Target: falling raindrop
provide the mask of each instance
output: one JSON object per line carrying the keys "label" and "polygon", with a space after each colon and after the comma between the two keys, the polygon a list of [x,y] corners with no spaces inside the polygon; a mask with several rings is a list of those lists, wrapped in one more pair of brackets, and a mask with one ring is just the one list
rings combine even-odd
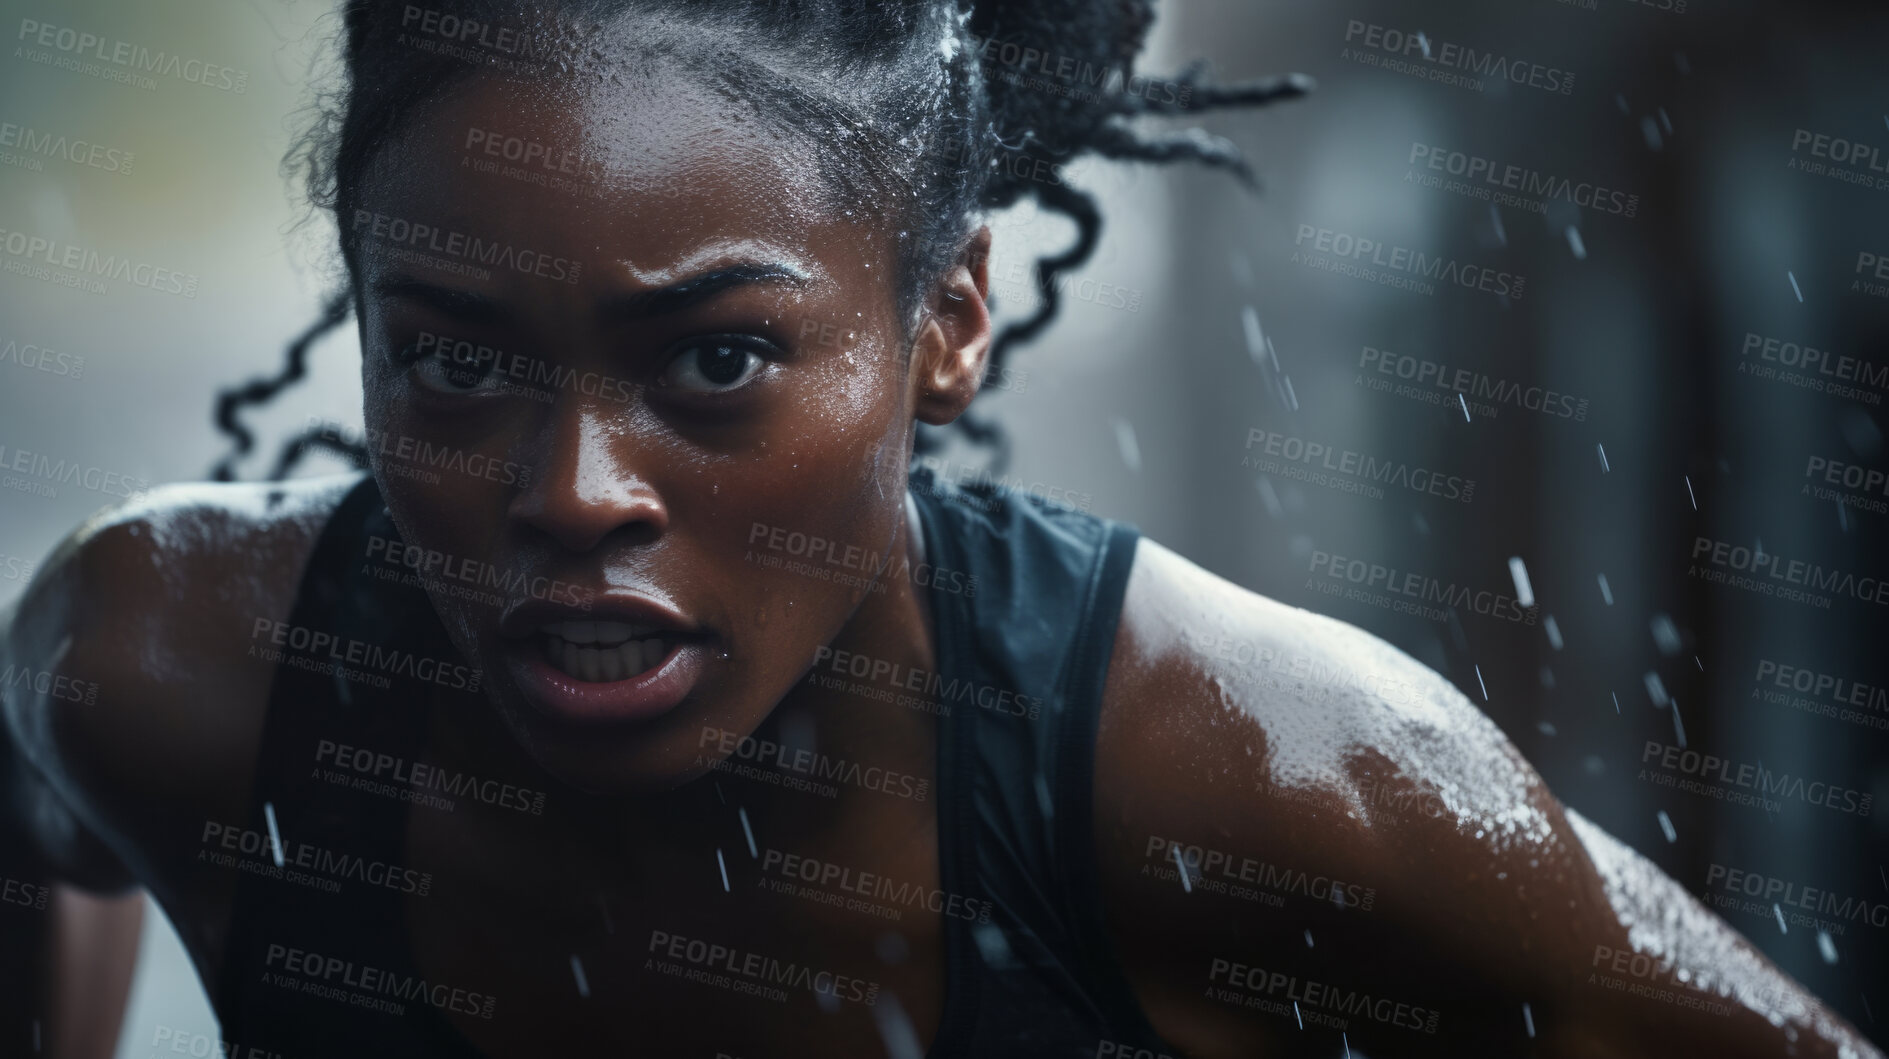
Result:
{"label": "falling raindrop", "polygon": [[1691,482],[1689,476],[1684,476],[1689,498],[1693,509],[1698,510],[1696,496]]}
{"label": "falling raindrop", "polygon": [[1557,651],[1562,650],[1564,646],[1564,641],[1556,619],[1551,615],[1546,615],[1543,619],[1542,626],[1551,648]]}
{"label": "falling raindrop", "polygon": [[1787,271],[1787,275],[1794,293],[1797,299],[1801,304],[1804,300],[1798,282],[1795,278],[1794,271]]}
{"label": "falling raindrop", "polygon": [[1820,954],[1826,963],[1833,965],[1838,962],[1838,952],[1830,935],[1826,931],[1819,929],[1818,934],[1818,946]]}
{"label": "falling raindrop", "polygon": [[1602,443],[1596,443],[1596,449],[1600,464],[1604,473],[1610,473],[1610,467]]}
{"label": "falling raindrop", "polygon": [[1269,515],[1276,520],[1283,516],[1283,506],[1269,478],[1260,474],[1256,479],[1256,488]]}
{"label": "falling raindrop", "polygon": [[570,957],[570,965],[575,981],[576,987],[580,997],[587,999],[590,997],[590,989],[584,968],[579,957],[574,952]]}
{"label": "falling raindrop", "polygon": [[1527,1034],[1530,1038],[1534,1038],[1536,1034],[1534,1022],[1532,1016],[1532,1011],[1529,1003],[1524,1002],[1522,1008]]}
{"label": "falling raindrop", "polygon": [[881,992],[876,1003],[872,1005],[875,1022],[886,1047],[888,1059],[921,1059],[924,1053],[916,1031],[894,996],[886,992]]}
{"label": "falling raindrop", "polygon": [[722,883],[725,892],[731,892],[731,888],[726,868],[725,860],[722,851],[719,847],[715,850]]}
{"label": "falling raindrop", "polygon": [[1583,239],[1577,227],[1570,225],[1565,228],[1565,233],[1571,252],[1576,260],[1584,260],[1588,257]]}
{"label": "falling raindrop", "polygon": [[1483,676],[1481,673],[1479,665],[1475,665],[1475,670],[1484,700],[1489,701],[1489,696]]}
{"label": "falling raindrop", "polygon": [[1666,811],[1662,809],[1657,812],[1657,819],[1668,843],[1676,843],[1677,839],[1676,831]]}
{"label": "falling raindrop", "polygon": [[1664,708],[1670,701],[1670,697],[1659,674],[1654,671],[1647,671],[1643,677],[1643,682],[1649,696],[1655,707]]}
{"label": "falling raindrop", "polygon": [[1660,612],[1651,619],[1650,628],[1655,643],[1663,655],[1673,656],[1679,653],[1682,645],[1680,635],[1675,624],[1669,616]]}
{"label": "falling raindrop", "polygon": [[1460,390],[1458,393],[1459,402],[1465,421],[1470,422],[1471,420],[1470,413],[1466,403],[1466,399]]}
{"label": "falling raindrop", "polygon": [[1781,933],[1788,934],[1788,927],[1782,914],[1780,905],[1774,902],[1773,908],[1777,923]]}
{"label": "falling raindrop", "polygon": [[282,868],[284,864],[283,844],[279,832],[275,813],[272,802],[265,801],[263,808],[270,841],[271,853],[274,864],[277,868]]}
{"label": "falling raindrop", "polygon": [[1132,472],[1139,472],[1141,465],[1141,455],[1134,429],[1125,419],[1115,418],[1113,424],[1123,464]]}
{"label": "falling raindrop", "polygon": [[1609,606],[1613,605],[1614,599],[1608,578],[1605,574],[1599,574],[1597,577],[1598,584],[1604,603]]}
{"label": "falling raindrop", "polygon": [[1190,876],[1179,846],[1170,846],[1171,850],[1178,869],[1184,892],[1191,894],[1192,889]]}
{"label": "falling raindrop", "polygon": [[1308,948],[1314,947],[1314,941],[1309,928],[1304,931],[1304,938]]}
{"label": "falling raindrop", "polygon": [[758,858],[757,846],[747,813],[744,807],[737,810],[747,844],[750,851],[751,857]]}
{"label": "falling raindrop", "polygon": [[1518,556],[1513,556],[1507,561],[1512,580],[1515,586],[1517,604],[1524,609],[1535,605],[1535,598],[1524,560]]}

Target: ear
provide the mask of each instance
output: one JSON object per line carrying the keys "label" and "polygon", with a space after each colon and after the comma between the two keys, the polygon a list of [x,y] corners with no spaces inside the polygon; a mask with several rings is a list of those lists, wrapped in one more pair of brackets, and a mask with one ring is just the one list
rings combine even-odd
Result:
{"label": "ear", "polygon": [[947,425],[964,412],[981,388],[993,336],[988,307],[988,260],[992,238],[987,225],[972,235],[956,262],[946,271],[929,296],[928,313],[913,347],[914,415],[921,421],[934,426]]}

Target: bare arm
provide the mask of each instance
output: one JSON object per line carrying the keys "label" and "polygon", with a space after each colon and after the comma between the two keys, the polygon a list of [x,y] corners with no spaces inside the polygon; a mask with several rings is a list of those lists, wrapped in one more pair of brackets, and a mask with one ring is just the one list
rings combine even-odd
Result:
{"label": "bare arm", "polygon": [[52,923],[49,1015],[46,1052],[55,1059],[111,1059],[116,1051],[139,948],[145,898],[140,890],[116,897],[98,897],[67,885],[55,885],[51,902]]}
{"label": "bare arm", "polygon": [[1144,543],[1116,647],[1098,744],[1096,823],[1108,923],[1137,994],[1166,1039],[1198,1059],[1345,1046],[1371,1054],[1875,1056],[1881,1054],[1654,866],[1560,804],[1495,726],[1441,677],[1359,630],[1248,594]]}

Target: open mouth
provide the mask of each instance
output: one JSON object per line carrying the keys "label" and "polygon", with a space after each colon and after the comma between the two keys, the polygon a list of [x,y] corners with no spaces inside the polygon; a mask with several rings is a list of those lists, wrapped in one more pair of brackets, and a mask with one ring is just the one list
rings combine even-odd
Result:
{"label": "open mouth", "polygon": [[540,627],[538,638],[541,654],[547,664],[568,676],[585,682],[602,683],[631,679],[659,666],[677,645],[692,638],[652,626],[605,620],[549,622]]}

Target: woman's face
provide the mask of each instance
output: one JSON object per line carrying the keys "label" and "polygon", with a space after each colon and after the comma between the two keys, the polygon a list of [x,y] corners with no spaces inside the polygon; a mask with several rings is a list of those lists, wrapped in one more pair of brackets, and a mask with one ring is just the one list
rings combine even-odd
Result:
{"label": "woman's face", "polygon": [[903,517],[904,475],[918,393],[897,312],[892,234],[871,204],[836,205],[807,145],[687,78],[647,77],[572,89],[473,78],[413,115],[369,169],[351,225],[357,238],[367,422],[376,473],[406,544],[431,560],[429,592],[455,643],[476,662],[508,728],[531,756],[563,780],[594,791],[669,786],[705,772],[731,740],[753,732],[860,604],[864,590],[808,575],[796,562],[811,547],[886,556]]}

